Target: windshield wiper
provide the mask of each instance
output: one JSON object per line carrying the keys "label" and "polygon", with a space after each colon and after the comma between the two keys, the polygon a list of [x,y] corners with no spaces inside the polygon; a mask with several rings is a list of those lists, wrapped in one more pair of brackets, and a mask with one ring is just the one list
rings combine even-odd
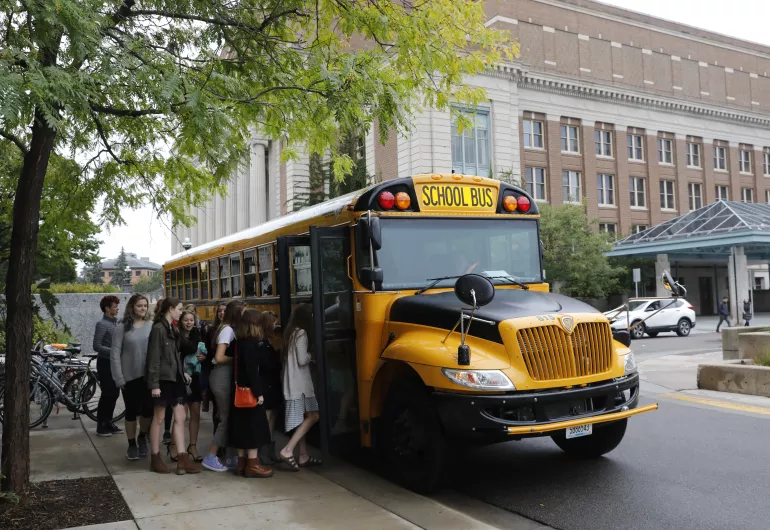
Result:
{"label": "windshield wiper", "polygon": [[512,284],[520,287],[524,290],[529,290],[529,286],[517,280],[513,276],[507,275],[505,276],[486,276],[487,278],[492,279],[503,279],[508,281]]}
{"label": "windshield wiper", "polygon": [[448,276],[436,278],[432,278],[425,280],[433,282],[418,290],[415,295],[421,294],[430,289],[436,285],[441,281],[451,279],[456,279],[460,277],[458,274],[453,276]]}

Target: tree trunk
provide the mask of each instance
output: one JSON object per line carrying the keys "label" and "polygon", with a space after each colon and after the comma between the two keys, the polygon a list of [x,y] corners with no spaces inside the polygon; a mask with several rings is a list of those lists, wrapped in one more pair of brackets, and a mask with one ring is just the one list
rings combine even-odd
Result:
{"label": "tree trunk", "polygon": [[15,196],[10,258],[6,281],[7,318],[6,323],[6,378],[4,400],[4,422],[2,440],[2,489],[20,494],[27,488],[29,475],[29,402],[30,352],[32,345],[33,321],[33,307],[31,291],[31,284],[34,271],[37,240],[39,229],[41,198],[46,173],[56,134],[45,122],[41,114],[36,111],[29,152],[25,156]]}

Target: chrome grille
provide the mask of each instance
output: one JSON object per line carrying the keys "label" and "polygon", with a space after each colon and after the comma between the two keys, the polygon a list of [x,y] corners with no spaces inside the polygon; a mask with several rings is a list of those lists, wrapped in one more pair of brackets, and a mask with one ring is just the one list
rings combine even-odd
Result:
{"label": "chrome grille", "polygon": [[612,364],[612,334],[608,323],[592,322],[577,324],[572,334],[568,334],[561,326],[555,324],[523,329],[517,332],[517,341],[530,377],[534,380],[543,381],[572,378],[598,374],[610,371]]}

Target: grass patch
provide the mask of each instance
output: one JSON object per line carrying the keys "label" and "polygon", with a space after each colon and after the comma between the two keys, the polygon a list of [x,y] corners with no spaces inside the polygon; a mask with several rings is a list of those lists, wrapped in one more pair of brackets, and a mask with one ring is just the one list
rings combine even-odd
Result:
{"label": "grass patch", "polygon": [[770,367],[770,351],[766,351],[758,356],[754,358],[755,365],[760,366]]}

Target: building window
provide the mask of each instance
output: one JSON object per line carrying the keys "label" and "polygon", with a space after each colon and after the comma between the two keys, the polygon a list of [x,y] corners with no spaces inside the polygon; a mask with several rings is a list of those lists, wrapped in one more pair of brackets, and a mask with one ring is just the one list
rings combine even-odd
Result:
{"label": "building window", "polygon": [[689,208],[691,212],[702,207],[703,204],[702,199],[702,185],[699,183],[688,183]]}
{"label": "building window", "polygon": [[579,203],[582,199],[581,188],[581,181],[579,172],[563,170],[562,174],[563,176],[563,202]]}
{"label": "building window", "polygon": [[764,152],[763,155],[763,172],[764,176],[770,177],[770,152]]}
{"label": "building window", "polygon": [[628,160],[642,161],[644,160],[643,153],[643,135],[636,135],[630,134],[627,136]]}
{"label": "building window", "polygon": [[716,199],[719,200],[728,201],[729,199],[729,190],[728,186],[723,186],[719,185],[715,187],[716,191]]}
{"label": "building window", "polygon": [[452,158],[453,170],[458,173],[481,176],[488,176],[490,168],[489,141],[489,116],[487,112],[479,111],[474,115],[466,111],[460,111],[470,120],[473,126],[460,132],[458,122],[454,122],[452,128]]}
{"label": "building window", "polygon": [[599,229],[600,233],[604,233],[610,235],[612,239],[616,239],[617,231],[617,227],[615,223],[599,223]]}
{"label": "building window", "polygon": [[575,153],[579,153],[579,144],[578,127],[569,125],[561,125],[560,129],[561,143],[561,150],[564,152]]}
{"label": "building window", "polygon": [[672,144],[672,140],[663,138],[658,138],[658,157],[659,163],[668,164],[673,164]]}
{"label": "building window", "polygon": [[748,203],[752,203],[754,202],[753,193],[753,188],[742,188],[741,191],[741,202]]}
{"label": "building window", "polygon": [[747,150],[739,150],[739,166],[740,172],[745,173],[752,173],[751,156],[751,152]]}
{"label": "building window", "polygon": [[630,177],[630,193],[631,207],[642,208],[646,207],[645,179],[640,177]]}
{"label": "building window", "polygon": [[701,168],[700,157],[700,145],[695,143],[688,142],[686,145],[686,161],[688,167],[694,167]]}
{"label": "building window", "polygon": [[524,119],[523,122],[523,128],[524,144],[525,148],[533,148],[542,149],[544,145],[543,138],[543,122],[538,120]]}
{"label": "building window", "polygon": [[676,209],[674,199],[674,181],[660,180],[660,199],[661,209],[668,210],[672,210]]}
{"label": "building window", "polygon": [[141,276],[141,271],[135,271],[135,276],[137,277]]}
{"label": "building window", "polygon": [[755,275],[754,280],[755,283],[754,288],[756,290],[764,290],[763,279],[762,277],[756,277]]}
{"label": "building window", "polygon": [[615,204],[614,199],[614,176],[606,174],[598,174],[597,177],[598,199],[598,205],[611,206]]}
{"label": "building window", "polygon": [[726,148],[721,146],[714,146],[714,170],[727,171],[726,156]]}
{"label": "building window", "polygon": [[545,168],[533,167],[525,167],[525,178],[526,188],[529,194],[536,200],[546,200],[545,172]]}
{"label": "building window", "polygon": [[632,231],[631,229],[632,234],[636,234],[645,231],[643,230],[647,230],[648,226],[646,225],[640,224],[638,225],[632,225]]}
{"label": "building window", "polygon": [[114,273],[113,271],[109,271],[108,275],[109,275],[110,278],[112,278]]}
{"label": "building window", "polygon": [[595,137],[596,155],[608,157],[612,157],[612,131],[600,130],[595,130]]}

